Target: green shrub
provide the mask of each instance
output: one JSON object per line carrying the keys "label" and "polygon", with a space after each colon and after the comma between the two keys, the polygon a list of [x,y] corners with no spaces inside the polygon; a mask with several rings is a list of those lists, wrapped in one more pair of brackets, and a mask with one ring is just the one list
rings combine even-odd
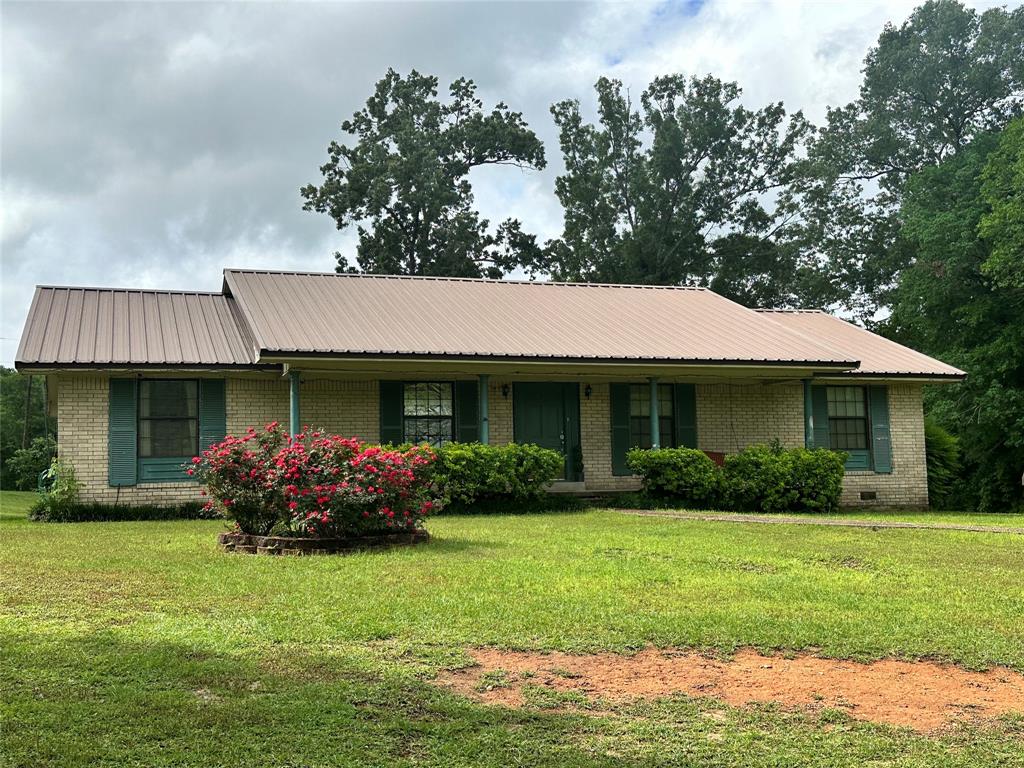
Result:
{"label": "green shrub", "polygon": [[632,471],[641,477],[644,492],[654,497],[677,499],[683,503],[699,507],[713,507],[719,502],[720,480],[717,466],[703,451],[689,448],[661,448],[657,449],[633,449],[627,453],[627,464]]}
{"label": "green shrub", "polygon": [[738,453],[726,457],[722,471],[722,501],[727,508],[739,511],[756,511],[768,513],[789,512],[831,512],[838,509],[844,473],[844,454],[828,450],[782,449],[778,444],[751,446]]}
{"label": "green shrub", "polygon": [[930,418],[925,420],[925,441],[928,487],[930,505],[937,509],[950,509],[962,506],[963,496],[961,481],[963,468],[961,462],[959,440]]}
{"label": "green shrub", "polygon": [[4,467],[5,487],[10,487],[17,490],[35,490],[37,486],[39,475],[48,469],[56,452],[56,443],[53,438],[45,437],[36,437],[28,447],[16,450],[8,459]]}
{"label": "green shrub", "polygon": [[169,506],[143,505],[119,505],[100,503],[73,503],[52,511],[45,508],[40,502],[30,510],[29,517],[34,520],[50,522],[100,522],[214,519],[221,517],[218,512],[206,509],[203,502],[188,502]]}
{"label": "green shrub", "polygon": [[40,498],[29,514],[34,519],[42,519],[59,521],[69,515],[77,504],[80,485],[76,478],[74,469],[72,465],[55,457],[46,471],[44,482],[48,490],[40,494]]}
{"label": "green shrub", "polygon": [[559,452],[534,445],[513,443],[498,446],[475,443],[449,443],[436,450],[437,459],[433,467],[433,481],[441,495],[443,505],[442,510],[451,513],[474,511],[509,511],[542,505],[547,486],[561,475],[564,467],[564,458]]}
{"label": "green shrub", "polygon": [[779,512],[832,512],[838,508],[844,473],[844,454],[827,450],[785,449],[775,445],[754,445],[725,459],[724,466],[720,468],[703,452],[692,449],[634,449],[627,454],[627,465],[642,479],[643,493],[642,507],[675,506],[774,513]]}

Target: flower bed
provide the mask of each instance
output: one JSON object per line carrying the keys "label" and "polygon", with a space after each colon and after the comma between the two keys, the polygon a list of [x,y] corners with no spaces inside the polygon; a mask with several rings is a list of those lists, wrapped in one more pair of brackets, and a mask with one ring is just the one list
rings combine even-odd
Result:
{"label": "flower bed", "polygon": [[[243,437],[230,436],[193,459],[186,471],[200,480],[209,499],[206,507],[235,522],[236,534],[292,540],[345,541],[419,532],[426,516],[436,507],[428,471],[436,456],[426,445],[393,450],[309,429],[291,439],[275,421],[259,433],[251,427]],[[274,549],[297,549],[283,546]]]}
{"label": "flower bed", "polygon": [[429,534],[423,529],[416,530],[341,538],[302,538],[271,536],[259,536],[237,532],[224,532],[218,535],[218,542],[224,551],[245,554],[288,555],[296,556],[346,553],[369,549],[378,549],[420,543],[430,540]]}

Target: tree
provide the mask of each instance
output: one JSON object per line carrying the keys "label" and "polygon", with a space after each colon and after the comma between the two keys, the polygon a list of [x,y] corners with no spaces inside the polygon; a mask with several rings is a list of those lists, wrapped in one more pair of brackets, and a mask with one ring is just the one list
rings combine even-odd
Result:
{"label": "tree", "polygon": [[566,172],[556,180],[556,193],[565,210],[564,234],[536,252],[530,270],[569,280],[661,284],[700,283],[745,302],[776,306],[797,302],[808,269],[799,252],[778,244],[791,212],[771,197],[791,181],[798,147],[811,128],[799,113],[788,118],[780,103],[753,112],[738,104],[740,87],[709,76],[701,79],[675,75],[656,78],[642,94],[638,110],[619,81],[602,78],[597,81],[598,125],[585,123],[578,100],[555,103],[551,110],[559,131]]}
{"label": "tree", "polygon": [[985,511],[1007,511],[1024,503],[1020,481],[1024,466],[1024,287],[1001,282],[988,268],[994,252],[993,241],[979,233],[991,229],[982,225],[993,209],[1012,203],[1012,190],[990,185],[987,180],[1001,176],[1007,158],[1020,150],[1020,120],[998,135],[983,134],[936,166],[924,168],[909,178],[903,193],[901,247],[913,256],[892,293],[892,313],[883,326],[885,334],[967,370],[968,380],[955,387],[936,387],[927,393],[928,412],[957,436],[978,506]]}
{"label": "tree", "polygon": [[1024,289],[1024,120],[1018,119],[1008,126],[996,150],[990,157],[982,176],[982,195],[990,209],[981,219],[980,232],[991,243],[991,253],[981,268],[1001,287]]}
{"label": "tree", "polygon": [[[45,385],[43,376],[28,377],[12,369],[0,366],[0,465],[2,469],[0,487],[13,488],[14,477],[9,473],[8,462],[17,451],[28,446],[36,438],[55,434],[55,420],[46,416]],[[26,424],[26,395],[28,395],[28,420]]]}
{"label": "tree", "polygon": [[1024,7],[1010,12],[995,7],[980,14],[954,0],[930,0],[917,8],[902,26],[887,25],[866,58],[859,99],[844,107],[829,110],[825,129],[812,141],[798,194],[802,200],[804,243],[819,250],[840,283],[849,287],[843,304],[868,320],[886,305],[910,256],[900,243],[900,209],[907,180],[922,169],[940,164],[959,153],[981,135],[1002,128],[1024,105]]}
{"label": "tree", "polygon": [[[520,252],[535,248],[533,238],[522,232],[518,221],[509,219],[493,231],[474,209],[469,174],[472,169],[489,165],[509,165],[540,170],[545,164],[543,145],[517,112],[510,111],[502,102],[486,113],[472,80],[460,79],[451,84],[447,102],[437,100],[437,78],[412,71],[406,78],[389,69],[364,107],[341,125],[343,131],[357,139],[352,146],[332,141],[328,149],[329,160],[322,168],[323,184],[303,186],[304,209],[330,214],[340,231],[356,225],[359,237],[357,261],[362,271],[391,274],[499,277],[521,261]],[[346,257],[336,253],[339,271],[347,271]]]}

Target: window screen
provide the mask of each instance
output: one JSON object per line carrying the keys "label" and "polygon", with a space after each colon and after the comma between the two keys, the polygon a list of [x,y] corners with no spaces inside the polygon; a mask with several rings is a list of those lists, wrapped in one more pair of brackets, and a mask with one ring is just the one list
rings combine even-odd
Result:
{"label": "window screen", "polygon": [[[635,384],[630,386],[630,446],[651,449],[650,410],[650,384]],[[674,447],[675,443],[673,389],[671,384],[658,385],[659,426],[661,447]]]}
{"label": "window screen", "polygon": [[405,441],[415,443],[425,442],[436,447],[454,440],[453,384],[449,383],[408,383],[404,385],[403,406],[403,436]]}
{"label": "window screen", "polygon": [[834,450],[846,451],[857,450],[865,450],[869,449],[867,408],[865,388],[856,386],[829,386],[827,390],[827,397],[830,439],[830,447]]}
{"label": "window screen", "polygon": [[139,387],[139,458],[169,458],[190,457],[198,454],[198,382],[194,380],[141,380]]}

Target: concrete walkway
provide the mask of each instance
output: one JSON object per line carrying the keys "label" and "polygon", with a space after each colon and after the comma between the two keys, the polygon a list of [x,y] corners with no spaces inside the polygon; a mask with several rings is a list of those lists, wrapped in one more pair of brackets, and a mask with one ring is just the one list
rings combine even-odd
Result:
{"label": "concrete walkway", "polygon": [[945,530],[1024,535],[1024,528],[1018,527],[970,525],[966,524],[868,520],[804,517],[778,515],[697,513],[669,510],[623,510],[625,514],[686,520],[743,523],[786,524],[827,526],[878,529],[904,529]]}

